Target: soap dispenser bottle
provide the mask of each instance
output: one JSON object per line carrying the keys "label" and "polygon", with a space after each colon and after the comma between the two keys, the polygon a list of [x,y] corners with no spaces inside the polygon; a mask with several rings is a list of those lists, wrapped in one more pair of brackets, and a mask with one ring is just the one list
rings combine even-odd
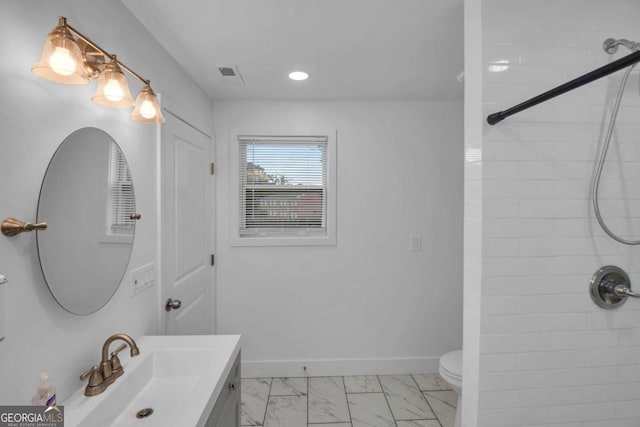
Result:
{"label": "soap dispenser bottle", "polygon": [[56,405],[56,392],[54,388],[48,383],[49,376],[47,370],[42,370],[40,373],[40,382],[37,390],[35,394],[32,399],[32,405],[46,406],[50,407]]}

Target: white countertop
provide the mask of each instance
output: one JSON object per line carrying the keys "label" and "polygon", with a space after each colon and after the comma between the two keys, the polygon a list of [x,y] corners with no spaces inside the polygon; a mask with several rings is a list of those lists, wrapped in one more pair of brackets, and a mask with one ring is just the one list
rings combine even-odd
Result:
{"label": "white countertop", "polygon": [[[177,399],[168,405],[182,427],[204,427],[216,401],[222,390],[226,386],[225,381],[240,350],[240,335],[193,335],[191,336],[145,336],[135,339],[141,354],[130,359],[123,359],[124,374],[111,385],[102,394],[91,397],[84,396],[84,386],[63,403],[66,427],[92,427],[128,425],[116,421],[133,395],[138,396],[140,391],[149,375],[153,365],[151,358],[159,354],[177,351],[179,363],[174,364],[171,370],[190,369],[189,351],[206,351],[206,366],[194,379],[193,391],[181,401]],[[159,427],[165,424],[175,426],[176,419],[167,420],[159,415],[153,419],[153,415],[147,419],[135,420],[137,425]],[[158,405],[164,406],[167,402],[157,401]],[[181,354],[185,355],[182,361]]]}

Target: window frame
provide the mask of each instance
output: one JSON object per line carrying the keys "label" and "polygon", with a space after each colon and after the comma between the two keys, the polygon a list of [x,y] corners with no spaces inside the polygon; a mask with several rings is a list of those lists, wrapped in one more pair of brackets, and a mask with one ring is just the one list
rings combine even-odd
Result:
{"label": "window frame", "polygon": [[[337,170],[336,166],[337,156],[337,132],[324,130],[317,132],[260,132],[232,131],[229,136],[230,144],[230,210],[232,230],[230,238],[232,246],[316,246],[337,245],[336,207],[337,195]],[[244,139],[253,137],[260,140],[271,140],[275,142],[279,140],[294,141],[296,137],[303,141],[310,138],[319,137],[326,138],[326,215],[325,219],[326,233],[321,235],[313,234],[294,235],[290,233],[258,235],[240,235],[241,225],[240,215],[242,206],[240,191],[240,157],[241,137]]]}
{"label": "window frame", "polygon": [[[114,209],[117,202],[114,198],[114,186],[117,185],[129,184],[131,188],[132,205],[133,211],[130,213],[135,213],[135,207],[136,203],[135,196],[135,189],[133,183],[133,179],[128,162],[124,153],[117,143],[112,141],[109,150],[109,164],[107,169],[106,184],[101,191],[105,191],[106,205],[104,233],[99,239],[100,243],[126,244],[130,244],[134,235],[136,223],[135,220],[127,221],[131,224],[128,226],[123,226],[114,223]],[[113,174],[119,170],[118,165],[123,166],[130,181],[120,181]]]}

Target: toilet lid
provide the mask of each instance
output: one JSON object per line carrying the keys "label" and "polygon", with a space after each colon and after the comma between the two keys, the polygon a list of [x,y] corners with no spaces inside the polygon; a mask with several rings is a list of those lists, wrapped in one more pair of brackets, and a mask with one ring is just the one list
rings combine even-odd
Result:
{"label": "toilet lid", "polygon": [[462,350],[447,353],[440,358],[440,369],[446,372],[447,374],[456,379],[462,379]]}

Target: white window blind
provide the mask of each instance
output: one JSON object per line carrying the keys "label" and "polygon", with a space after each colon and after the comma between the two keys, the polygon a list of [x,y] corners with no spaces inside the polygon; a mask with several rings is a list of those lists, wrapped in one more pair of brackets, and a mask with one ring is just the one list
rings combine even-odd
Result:
{"label": "white window blind", "polygon": [[132,180],[128,165],[122,152],[116,144],[111,144],[111,151],[109,185],[110,202],[109,207],[110,211],[109,216],[109,232],[113,234],[132,234],[135,226],[135,220],[130,218],[131,214],[135,213],[135,198]]}
{"label": "white window blind", "polygon": [[327,137],[295,136],[278,137],[272,136],[239,136],[239,168],[240,176],[239,213],[240,237],[281,236],[327,236]]}

